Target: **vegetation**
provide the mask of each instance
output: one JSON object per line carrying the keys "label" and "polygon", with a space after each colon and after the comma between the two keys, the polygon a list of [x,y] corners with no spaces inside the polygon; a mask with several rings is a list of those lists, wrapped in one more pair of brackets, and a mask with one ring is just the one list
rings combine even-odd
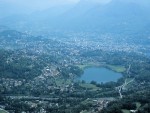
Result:
{"label": "vegetation", "polygon": [[0,113],[9,113],[7,111],[0,109]]}
{"label": "vegetation", "polygon": [[126,68],[122,66],[109,65],[106,65],[106,67],[116,72],[121,73],[125,72],[126,70]]}
{"label": "vegetation", "polygon": [[[114,51],[110,52],[103,51],[99,49],[92,49],[86,50],[82,49],[78,49],[79,50],[78,54],[74,53],[71,53],[74,46],[69,50],[70,46],[63,44],[65,43],[60,44],[60,42],[54,41],[47,39],[43,39],[37,38],[37,40],[31,40],[27,37],[20,33],[12,31],[8,31],[2,33],[0,37],[4,40],[3,36],[6,36],[6,40],[2,42],[5,49],[0,49],[0,107],[11,113],[19,113],[23,112],[36,113],[44,112],[51,113],[78,113],[83,112],[104,113],[127,113],[131,111],[129,110],[134,110],[138,113],[149,113],[150,111],[150,67],[150,59],[142,55],[134,53],[119,52]],[[89,66],[94,66],[102,66],[123,74],[123,77],[116,82],[98,83],[94,81],[87,83],[84,81],[79,81],[78,79],[83,73],[83,69]],[[23,44],[14,47],[16,40],[20,40],[23,43],[25,40],[24,44],[28,47],[24,47]],[[6,49],[5,46],[8,45],[13,49]],[[10,36],[18,38],[17,39],[11,40]],[[39,43],[46,42],[41,46]],[[10,44],[3,44],[4,42],[8,42]],[[11,32],[9,37],[8,32]],[[42,46],[44,48],[41,51]],[[40,49],[36,48],[41,47]]]}

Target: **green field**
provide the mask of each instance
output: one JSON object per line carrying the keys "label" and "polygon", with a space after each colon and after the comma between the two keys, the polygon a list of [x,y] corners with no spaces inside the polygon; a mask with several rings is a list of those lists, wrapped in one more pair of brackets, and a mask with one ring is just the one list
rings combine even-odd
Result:
{"label": "green field", "polygon": [[79,68],[84,69],[86,68],[95,66],[96,67],[100,66],[100,64],[96,63],[91,63],[93,62],[81,65],[77,65]]}
{"label": "green field", "polygon": [[137,110],[141,107],[141,103],[137,102],[136,104],[136,108]]}
{"label": "green field", "polygon": [[124,66],[122,66],[116,65],[118,66],[114,65],[105,64],[91,63],[86,63],[88,64],[81,65],[77,65],[79,68],[84,69],[86,68],[95,66],[96,67],[105,67],[119,73],[121,73],[127,70],[126,69]]}
{"label": "green field", "polygon": [[85,110],[80,112],[81,113],[92,113]]}
{"label": "green field", "polygon": [[71,84],[73,82],[69,79],[64,79],[58,78],[54,80],[56,81],[55,82],[57,86],[61,86]]}
{"label": "green field", "polygon": [[91,67],[91,65],[87,65],[89,64],[85,65],[77,65],[79,68],[84,69],[88,67]]}
{"label": "green field", "polygon": [[80,86],[84,88],[94,90],[98,90],[99,88],[92,84],[88,83],[80,83]]}
{"label": "green field", "polygon": [[122,112],[125,113],[132,113],[128,110],[123,109]]}
{"label": "green field", "polygon": [[106,63],[105,67],[110,69],[116,72],[121,73],[125,71],[127,69],[123,66],[108,65]]}
{"label": "green field", "polygon": [[0,113],[8,113],[8,112],[2,109],[0,109]]}

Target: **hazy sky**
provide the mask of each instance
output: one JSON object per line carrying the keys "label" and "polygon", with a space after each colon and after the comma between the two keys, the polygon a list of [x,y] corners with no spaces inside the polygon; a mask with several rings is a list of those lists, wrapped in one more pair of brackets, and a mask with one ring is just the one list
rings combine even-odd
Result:
{"label": "hazy sky", "polygon": [[[0,0],[1,4],[2,2],[5,3],[13,5],[18,5],[24,7],[35,9],[44,9],[49,7],[61,5],[68,4],[74,4],[79,2],[80,0]],[[86,1],[84,2],[88,1],[92,1],[93,3],[93,1],[101,3],[106,3],[112,0],[81,0],[82,1]]]}
{"label": "hazy sky", "polygon": [[[13,5],[17,5],[25,7],[29,7],[30,9],[30,7],[39,9],[41,8],[45,8],[53,6],[67,4],[71,4],[78,3],[80,1],[85,1],[83,2],[89,1],[103,3],[109,3],[110,1],[114,1],[112,0],[0,0],[0,4],[3,3],[11,4]],[[132,2],[130,1],[135,2],[140,2],[142,3],[150,1],[150,0],[120,0],[121,1],[125,1],[125,2],[129,1]],[[115,0],[118,1],[119,1],[119,0]]]}
{"label": "hazy sky", "polygon": [[[4,3],[6,4],[13,5],[17,5],[17,6],[29,8],[38,10],[39,9],[45,9],[49,7],[61,5],[68,4],[74,4],[80,2],[78,1],[82,1],[86,2],[88,1],[95,2],[104,3],[108,3],[113,0],[0,0],[0,4]],[[150,0],[121,0],[119,1],[123,1],[127,2],[125,1],[139,2],[143,3],[149,1],[150,1]],[[120,0],[116,0],[118,1]]]}
{"label": "hazy sky", "polygon": [[77,0],[0,0],[0,6],[4,4],[6,6],[12,6],[26,8],[32,10],[40,10],[55,6],[67,4],[71,4],[76,3],[79,1]]}
{"label": "hazy sky", "polygon": [[57,6],[62,5],[71,4],[75,4],[81,1],[84,2],[95,2],[103,4],[106,4],[112,1],[117,1],[130,2],[134,2],[142,4],[145,3],[143,4],[148,4],[148,8],[150,5],[150,0],[0,0],[0,14],[7,15],[10,13],[11,15],[11,12],[15,12],[16,13],[20,11],[21,13],[21,11],[26,12],[33,12],[39,10],[43,10],[48,8]]}

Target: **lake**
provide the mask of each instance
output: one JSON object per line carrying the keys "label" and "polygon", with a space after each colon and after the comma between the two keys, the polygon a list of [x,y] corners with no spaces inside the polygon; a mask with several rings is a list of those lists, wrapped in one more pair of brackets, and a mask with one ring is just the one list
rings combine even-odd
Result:
{"label": "lake", "polygon": [[104,82],[103,83],[112,81],[116,81],[123,76],[121,75],[123,74],[115,72],[111,70],[105,68],[91,67],[90,68],[86,68],[84,71],[84,72],[83,76],[82,74],[80,80],[83,80],[87,82],[96,81],[98,83]]}

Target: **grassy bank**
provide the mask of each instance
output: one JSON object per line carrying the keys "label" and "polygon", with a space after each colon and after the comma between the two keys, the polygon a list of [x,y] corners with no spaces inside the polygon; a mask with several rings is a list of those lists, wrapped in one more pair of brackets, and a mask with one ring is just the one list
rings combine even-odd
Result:
{"label": "grassy bank", "polygon": [[0,108],[0,113],[8,113],[8,112]]}
{"label": "grassy bank", "polygon": [[121,73],[125,72],[126,70],[127,69],[123,66],[116,65],[118,66],[114,65],[104,64],[100,64],[96,63],[98,64],[94,63],[86,63],[88,64],[80,65],[76,65],[83,70],[89,67],[104,67],[116,72]]}
{"label": "grassy bank", "polygon": [[116,72],[121,73],[127,70],[126,69],[124,66],[121,66],[109,65],[106,64],[105,67],[110,69]]}

